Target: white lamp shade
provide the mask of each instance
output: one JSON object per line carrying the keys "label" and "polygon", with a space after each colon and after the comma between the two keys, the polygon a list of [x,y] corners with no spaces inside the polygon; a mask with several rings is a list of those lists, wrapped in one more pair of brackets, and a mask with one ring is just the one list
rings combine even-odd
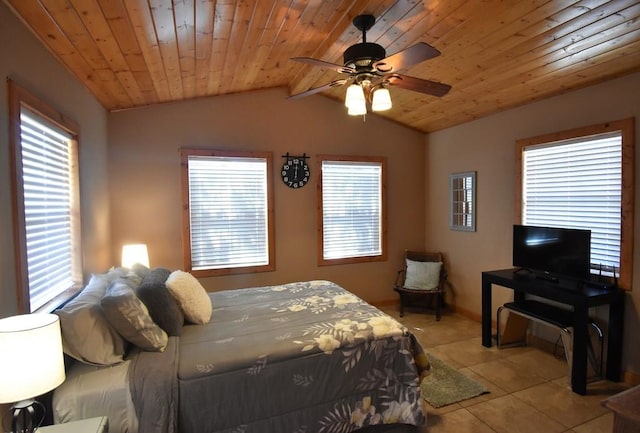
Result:
{"label": "white lamp shade", "polygon": [[345,105],[347,108],[351,108],[355,106],[360,107],[358,106],[365,105],[365,97],[363,89],[360,85],[356,84],[351,84],[347,89],[345,100]]}
{"label": "white lamp shade", "polygon": [[124,245],[122,251],[122,266],[129,268],[136,264],[140,264],[149,267],[149,261],[148,252],[146,244],[130,244],[128,245]]}
{"label": "white lamp shade", "polygon": [[0,403],[13,403],[39,396],[55,388],[65,380],[64,362],[59,319],[56,314],[41,314],[35,313],[21,315],[0,319]]}
{"label": "white lamp shade", "polygon": [[361,104],[355,104],[352,106],[348,108],[348,114],[354,116],[365,115],[367,112],[366,107],[366,103],[362,102]]}
{"label": "white lamp shade", "polygon": [[392,104],[389,90],[383,87],[375,90],[373,94],[372,103],[372,111],[383,111],[388,110],[392,108]]}

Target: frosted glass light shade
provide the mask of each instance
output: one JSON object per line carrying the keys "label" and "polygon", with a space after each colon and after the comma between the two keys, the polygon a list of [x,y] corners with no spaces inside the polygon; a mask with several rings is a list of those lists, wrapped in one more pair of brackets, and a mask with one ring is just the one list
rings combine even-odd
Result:
{"label": "frosted glass light shade", "polygon": [[130,244],[128,245],[124,245],[122,251],[122,266],[129,268],[136,264],[140,264],[149,267],[149,263],[148,250],[146,244]]}
{"label": "frosted glass light shade", "polygon": [[388,110],[392,107],[392,103],[389,90],[386,88],[379,88],[374,91],[373,95],[372,104],[372,111],[383,111]]}
{"label": "frosted glass light shade", "polygon": [[64,362],[59,317],[54,314],[44,314],[34,313],[9,317],[0,320],[0,403],[13,403],[39,396],[55,388],[65,380]]}
{"label": "frosted glass light shade", "polygon": [[353,116],[364,115],[367,113],[366,107],[366,103],[362,102],[362,103],[355,104],[352,106],[348,108],[348,114]]}
{"label": "frosted glass light shade", "polygon": [[362,115],[366,114],[366,102],[364,92],[361,86],[357,84],[351,84],[347,89],[345,100],[345,105],[348,109],[348,115]]}

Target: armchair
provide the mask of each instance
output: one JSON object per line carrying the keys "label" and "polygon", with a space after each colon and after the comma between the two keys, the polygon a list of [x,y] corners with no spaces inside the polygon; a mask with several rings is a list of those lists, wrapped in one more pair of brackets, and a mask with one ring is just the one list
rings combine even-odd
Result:
{"label": "armchair", "polygon": [[429,303],[419,302],[420,300],[435,301],[435,312],[437,321],[441,320],[441,314],[444,301],[445,283],[447,276],[444,264],[443,254],[439,252],[422,252],[405,250],[405,257],[403,269],[399,270],[397,274],[396,281],[393,288],[400,296],[400,316],[404,316],[404,311],[406,307],[411,307],[412,305],[429,308]]}

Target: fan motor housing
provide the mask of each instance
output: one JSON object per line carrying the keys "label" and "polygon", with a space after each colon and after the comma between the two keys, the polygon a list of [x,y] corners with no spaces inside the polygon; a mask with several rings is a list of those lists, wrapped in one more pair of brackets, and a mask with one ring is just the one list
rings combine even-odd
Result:
{"label": "fan motor housing", "polygon": [[355,69],[369,68],[373,63],[386,57],[386,52],[383,47],[375,43],[365,42],[353,45],[346,49],[343,55],[344,62],[344,66],[349,66],[357,68]]}

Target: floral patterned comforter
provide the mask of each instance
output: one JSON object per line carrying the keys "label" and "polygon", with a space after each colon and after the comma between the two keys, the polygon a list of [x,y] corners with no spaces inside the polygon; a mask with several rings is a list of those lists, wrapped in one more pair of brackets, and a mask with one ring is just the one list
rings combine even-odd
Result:
{"label": "floral patterned comforter", "polygon": [[184,433],[243,432],[278,433],[297,432],[340,433],[352,431],[364,426],[385,423],[423,424],[425,420],[419,386],[419,377],[426,367],[424,353],[411,333],[395,320],[337,285],[327,281],[308,281],[268,287],[212,292],[213,314],[210,324],[185,326],[180,337],[178,374],[179,402],[178,431]]}

